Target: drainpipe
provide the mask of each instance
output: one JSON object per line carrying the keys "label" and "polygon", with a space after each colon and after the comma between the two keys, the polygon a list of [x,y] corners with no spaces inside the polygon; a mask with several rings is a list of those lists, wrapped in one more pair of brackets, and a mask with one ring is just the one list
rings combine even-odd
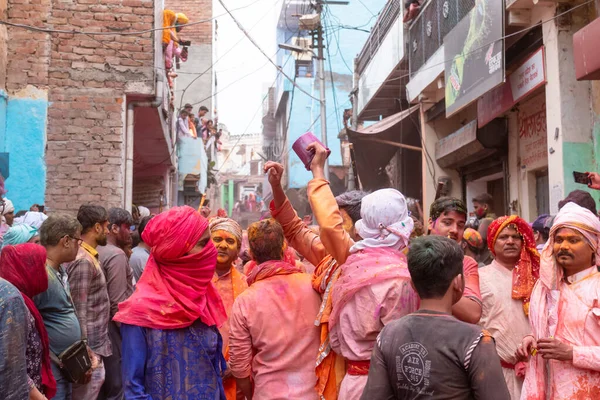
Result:
{"label": "drainpipe", "polygon": [[127,106],[127,113],[126,117],[127,121],[125,142],[126,148],[125,182],[125,201],[124,208],[130,212],[132,211],[133,195],[133,168],[134,146],[134,128],[135,124],[134,115],[134,109],[137,107],[146,107],[157,108],[163,104],[164,98],[164,79],[161,73],[156,73],[156,93],[154,99],[150,101],[132,101]]}

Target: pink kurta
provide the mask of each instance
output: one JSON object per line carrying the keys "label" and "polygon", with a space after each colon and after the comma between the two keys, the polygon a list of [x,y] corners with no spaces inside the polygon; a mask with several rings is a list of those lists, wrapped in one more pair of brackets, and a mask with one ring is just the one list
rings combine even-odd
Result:
{"label": "pink kurta", "polygon": [[320,328],[313,324],[321,303],[320,297],[313,289],[311,283],[311,275],[296,273],[289,275],[277,275],[254,283],[236,299],[230,318],[230,368],[235,378],[246,378],[252,375],[254,379],[254,400],[317,400],[316,390],[315,357],[318,351],[320,342]]}
{"label": "pink kurta", "polygon": [[[482,309],[482,314],[479,324],[494,337],[498,354],[504,362],[513,365],[517,363],[516,352],[523,338],[531,332],[530,324],[523,310],[523,300],[512,299],[512,290],[513,276],[512,271],[504,267],[494,260],[490,265],[484,267],[479,270],[479,279],[483,304]],[[516,376],[515,368],[502,368],[504,376],[512,400],[520,400],[523,379]]]}
{"label": "pink kurta", "polygon": [[[399,264],[394,266],[383,264],[377,266],[377,259],[373,258],[362,263],[355,259],[361,255],[360,253],[350,257],[342,267],[341,276],[356,276],[354,269],[357,264],[361,264],[373,270],[377,269],[383,273],[390,268],[404,269],[407,277],[390,279],[371,285],[366,285],[360,289],[344,304],[339,312],[339,321],[334,325],[330,324],[330,335],[331,347],[335,352],[352,361],[366,361],[370,360],[377,336],[386,324],[417,310],[419,303],[418,296],[411,286],[406,265]],[[359,400],[367,382],[368,375],[351,375],[347,374],[342,381],[339,396],[339,400]],[[341,302],[334,291],[333,300],[334,309]]]}
{"label": "pink kurta", "polygon": [[[553,360],[546,363],[538,356],[531,357],[524,385],[521,400],[585,400],[600,399],[600,274],[596,266],[591,268],[560,282],[557,291],[547,290],[539,281],[532,293],[530,308],[530,320],[536,339],[554,336],[558,339],[573,346],[573,362]],[[549,367],[548,378],[545,369],[545,364]],[[558,298],[558,302],[554,305],[552,299]]]}

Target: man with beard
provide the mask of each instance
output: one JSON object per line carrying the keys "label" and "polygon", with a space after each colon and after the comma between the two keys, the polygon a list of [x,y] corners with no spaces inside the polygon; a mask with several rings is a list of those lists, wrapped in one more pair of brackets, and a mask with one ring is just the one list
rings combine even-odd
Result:
{"label": "man with beard", "polygon": [[512,399],[520,400],[525,364],[517,362],[516,351],[523,337],[531,332],[528,319],[529,301],[534,285],[539,277],[539,268],[540,262],[532,229],[527,222],[517,216],[506,216],[496,219],[490,226],[488,236],[488,246],[495,258],[491,264],[479,269],[481,293],[483,302],[482,316],[479,325],[491,333],[495,339],[504,377]]}
{"label": "man with beard", "polygon": [[[238,257],[241,248],[242,240],[242,230],[240,225],[232,219],[226,218],[214,218],[209,225],[212,240],[218,252],[217,257],[216,271],[212,281],[220,295],[223,301],[228,318],[219,329],[223,340],[223,354],[226,360],[229,361],[229,319],[235,299],[244,291],[248,288],[246,277],[236,269],[234,264]],[[237,396],[236,382],[228,369],[223,379],[223,383],[227,400],[235,400]]]}
{"label": "man with beard", "polygon": [[97,247],[98,258],[105,276],[108,295],[110,302],[110,321],[108,325],[109,334],[112,347],[112,355],[103,360],[106,373],[105,379],[99,399],[114,400],[122,399],[124,394],[121,376],[121,341],[120,324],[111,320],[118,310],[118,304],[128,299],[133,291],[133,273],[129,263],[129,259],[125,250],[132,244],[131,233],[131,227],[133,223],[133,216],[123,208],[112,208],[108,210],[109,222],[109,231],[106,245]]}
{"label": "man with beard", "polygon": [[73,384],[73,399],[96,400],[99,394],[105,379],[105,369],[102,361],[113,353],[108,332],[108,325],[110,317],[110,304],[105,276],[99,263],[97,247],[106,245],[109,224],[107,211],[104,207],[93,205],[82,205],[78,212],[77,218],[82,227],[81,237],[82,241],[76,260],[67,266],[67,271],[71,297],[73,301],[79,321],[83,338],[87,338],[90,349],[93,372],[91,382],[87,384]]}
{"label": "man with beard", "polygon": [[550,238],[541,255],[540,278],[532,293],[529,318],[533,334],[524,338],[517,352],[520,357],[527,358],[531,355],[523,388],[522,399],[545,399],[556,400],[579,399],[596,399],[600,397],[600,325],[598,321],[600,311],[600,222],[594,213],[573,203],[568,203],[558,212],[550,233]]}
{"label": "man with beard", "polygon": [[[467,216],[467,210],[464,202],[455,198],[443,197],[433,202],[430,208],[430,215],[428,229],[430,234],[438,236],[445,236],[461,244],[463,237]],[[463,262],[463,272],[465,284],[465,289],[462,297],[452,308],[454,316],[460,320],[470,323],[477,323],[481,315],[482,305],[479,284],[478,263],[471,257],[465,256]]]}

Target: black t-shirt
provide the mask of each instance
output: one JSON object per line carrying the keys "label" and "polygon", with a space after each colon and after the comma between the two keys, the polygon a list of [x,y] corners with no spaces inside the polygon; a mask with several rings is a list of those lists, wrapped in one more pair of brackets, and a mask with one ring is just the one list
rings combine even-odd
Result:
{"label": "black t-shirt", "polygon": [[362,400],[425,399],[437,400],[441,399],[464,400],[476,399],[489,400],[511,400],[504,378],[492,335],[477,326],[462,322],[447,314],[422,310],[390,323],[381,331],[372,355],[368,381],[362,396]]}

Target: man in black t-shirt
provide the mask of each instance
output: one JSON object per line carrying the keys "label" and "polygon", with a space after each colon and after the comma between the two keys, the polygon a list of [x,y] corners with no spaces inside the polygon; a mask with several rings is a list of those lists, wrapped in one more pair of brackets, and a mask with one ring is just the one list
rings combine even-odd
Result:
{"label": "man in black t-shirt", "polygon": [[421,299],[420,309],[414,313],[388,324],[380,333],[372,355],[367,385],[362,396],[362,400],[387,400],[398,399],[511,400],[504,380],[499,358],[491,335],[477,326],[461,322],[452,316],[452,306],[461,298],[464,287],[462,272],[463,252],[456,242],[445,237],[429,236],[413,240],[408,256],[408,265],[413,285]]}

